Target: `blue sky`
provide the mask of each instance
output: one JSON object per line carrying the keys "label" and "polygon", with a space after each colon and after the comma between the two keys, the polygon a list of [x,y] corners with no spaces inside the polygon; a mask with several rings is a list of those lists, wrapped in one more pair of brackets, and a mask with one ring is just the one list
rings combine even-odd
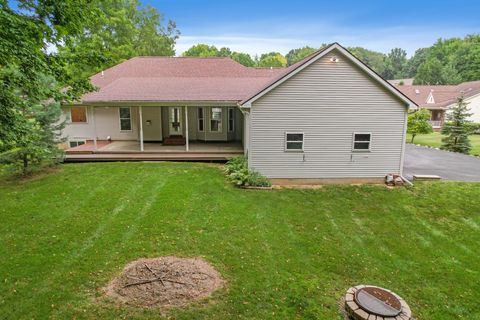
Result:
{"label": "blue sky", "polygon": [[418,48],[432,45],[438,38],[461,37],[467,34],[480,33],[480,0],[435,1],[415,0],[372,0],[356,1],[352,0],[320,1],[293,0],[287,1],[237,1],[225,0],[221,1],[177,0],[143,0],[143,4],[153,5],[169,19],[175,20],[182,35],[176,45],[178,55],[192,45],[198,43],[206,43],[218,46],[227,46],[234,50],[255,54],[271,51],[278,51],[284,54],[291,49],[307,45],[317,47],[322,43],[338,42],[345,46],[362,46],[366,48],[387,53],[393,47],[405,48],[410,56]]}

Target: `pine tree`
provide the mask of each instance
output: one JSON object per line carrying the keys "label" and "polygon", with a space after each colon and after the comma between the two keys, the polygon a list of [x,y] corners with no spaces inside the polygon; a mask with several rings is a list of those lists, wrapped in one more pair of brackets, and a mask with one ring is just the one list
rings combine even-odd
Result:
{"label": "pine tree", "polygon": [[457,98],[457,105],[449,110],[447,114],[447,122],[444,124],[441,133],[447,137],[442,138],[442,142],[441,149],[456,152],[467,154],[471,151],[471,146],[469,138],[470,130],[468,118],[472,115],[467,107],[468,103],[465,102],[462,94],[461,96]]}

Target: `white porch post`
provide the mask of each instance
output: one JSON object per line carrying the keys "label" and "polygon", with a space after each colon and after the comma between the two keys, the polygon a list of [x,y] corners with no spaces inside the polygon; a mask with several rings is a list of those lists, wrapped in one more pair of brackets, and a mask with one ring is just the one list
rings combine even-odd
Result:
{"label": "white porch post", "polygon": [[93,136],[94,147],[94,151],[97,151],[98,148],[97,143],[97,135],[95,119],[95,109],[94,107],[90,107],[90,113],[92,117],[93,132],[94,138]]}
{"label": "white porch post", "polygon": [[185,108],[185,130],[186,146],[186,150],[188,153],[189,149],[189,141],[188,124],[188,109],[186,105]]}
{"label": "white porch post", "polygon": [[144,152],[144,148],[143,131],[143,119],[142,110],[142,106],[139,106],[139,121],[140,145],[140,151]]}

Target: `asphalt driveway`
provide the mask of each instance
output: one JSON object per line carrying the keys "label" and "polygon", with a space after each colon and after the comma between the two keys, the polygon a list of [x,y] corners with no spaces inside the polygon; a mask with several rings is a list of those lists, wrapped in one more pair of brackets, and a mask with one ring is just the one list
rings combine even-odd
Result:
{"label": "asphalt driveway", "polygon": [[438,175],[444,180],[469,181],[480,181],[480,158],[451,152],[413,145],[411,144],[406,144],[406,148],[404,166],[404,175],[407,179],[412,180],[414,174],[434,175]]}

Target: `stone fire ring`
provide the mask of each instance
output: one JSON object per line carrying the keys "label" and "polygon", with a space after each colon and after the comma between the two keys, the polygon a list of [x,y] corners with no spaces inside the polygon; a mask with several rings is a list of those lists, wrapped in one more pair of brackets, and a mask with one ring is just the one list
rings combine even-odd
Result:
{"label": "stone fire ring", "polygon": [[406,302],[399,296],[390,290],[374,286],[366,285],[359,285],[348,289],[345,298],[345,309],[350,318],[357,320],[409,320],[413,319],[411,310]]}

